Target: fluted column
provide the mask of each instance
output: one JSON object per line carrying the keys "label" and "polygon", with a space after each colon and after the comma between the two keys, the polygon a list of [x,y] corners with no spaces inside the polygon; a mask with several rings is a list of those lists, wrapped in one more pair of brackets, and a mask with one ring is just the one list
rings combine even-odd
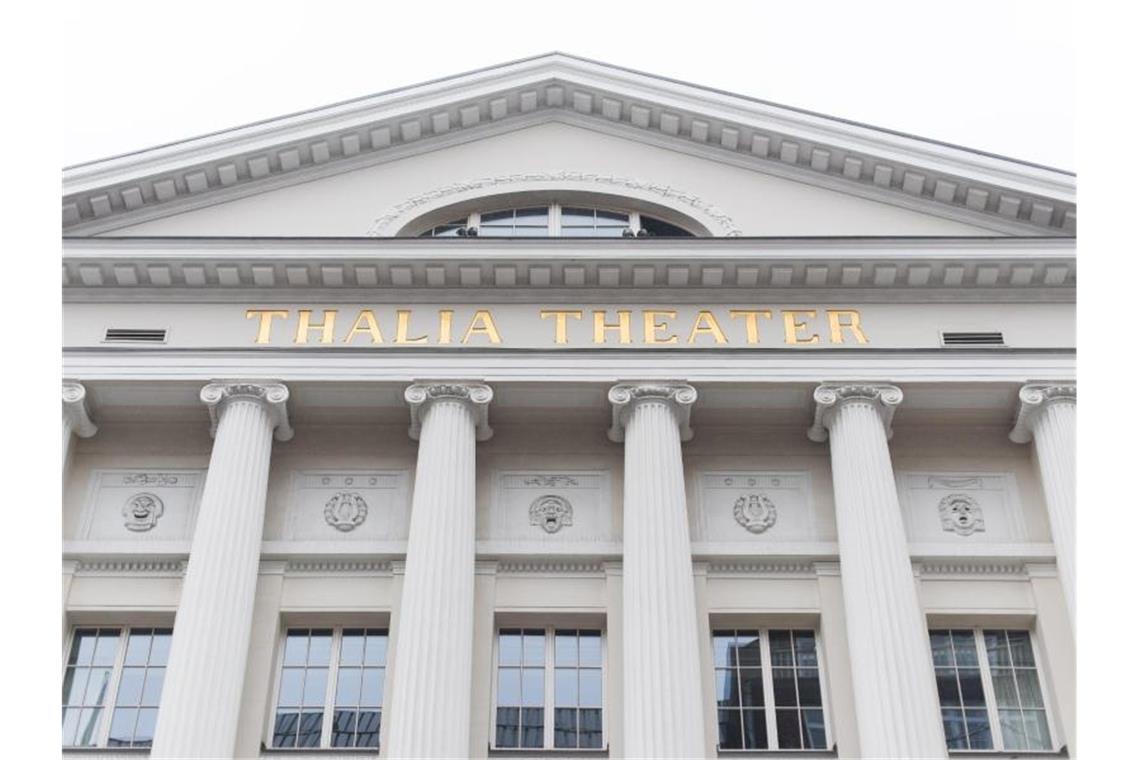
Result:
{"label": "fluted column", "polygon": [[406,389],[405,398],[411,407],[411,437],[419,443],[405,570],[395,642],[389,705],[385,706],[384,720],[389,726],[385,753],[390,758],[418,757],[455,758],[468,756],[474,622],[475,476],[475,442],[491,437],[486,413],[493,394],[490,387],[476,383],[418,383]]}
{"label": "fluted column", "polygon": [[286,413],[287,388],[283,384],[260,382],[215,382],[204,387],[199,396],[209,409],[214,442],[181,593],[151,756],[157,758],[233,758],[252,623],[273,434],[282,442],[293,437]]}
{"label": "fluted column", "polygon": [[1009,438],[1018,444],[1033,441],[1035,457],[1044,494],[1057,561],[1059,575],[1069,612],[1070,622],[1075,629],[1076,491],[1075,487],[1076,405],[1076,386],[1072,383],[1034,383],[1023,386],[1018,394],[1020,403],[1016,421]]}
{"label": "fluted column", "polygon": [[93,436],[97,431],[97,427],[91,419],[86,406],[86,389],[82,384],[74,381],[62,381],[62,421],[63,425],[62,458],[62,470],[66,473],[70,459],[72,439],[73,435],[85,438]]}
{"label": "fluted column", "polygon": [[871,758],[926,758],[947,756],[925,620],[917,594],[887,441],[895,407],[903,400],[900,388],[881,384],[826,384],[815,389],[815,421],[808,436],[819,443],[830,438],[831,458],[841,575],[861,756]]}
{"label": "fluted column", "polygon": [[608,434],[613,441],[624,441],[622,609],[624,757],[702,757],[705,753],[698,628],[681,447],[681,441],[692,438],[688,413],[698,394],[691,386],[680,383],[623,383],[610,388],[609,399],[613,407],[613,424]]}

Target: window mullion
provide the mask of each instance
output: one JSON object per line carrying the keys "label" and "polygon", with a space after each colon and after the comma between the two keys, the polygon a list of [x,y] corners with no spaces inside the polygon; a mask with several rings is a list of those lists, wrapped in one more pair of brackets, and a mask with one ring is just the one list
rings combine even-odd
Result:
{"label": "window mullion", "polygon": [[764,708],[768,749],[773,749],[778,747],[776,729],[777,731],[775,708],[773,672],[769,644],[768,630],[759,630],[761,645],[760,649],[761,657],[762,678],[764,693]]}
{"label": "window mullion", "polygon": [[633,231],[635,235],[641,230],[640,213],[637,211],[630,211],[628,214],[628,220],[629,228]]}
{"label": "window mullion", "polygon": [[552,203],[549,209],[548,235],[554,237],[561,237],[561,213],[562,207],[560,203]]}
{"label": "window mullion", "polygon": [[102,709],[102,721],[98,735],[96,746],[101,747],[106,747],[108,742],[114,706],[117,700],[117,693],[125,661],[126,652],[129,641],[129,627],[122,627],[120,631],[115,663],[113,667],[106,695],[106,700]]}
{"label": "window mullion", "polygon": [[322,720],[321,738],[319,744],[320,748],[327,748],[331,746],[331,737],[333,706],[336,690],[336,682],[339,672],[340,651],[343,634],[343,628],[334,628],[330,650],[329,672],[326,681],[326,694],[324,700],[324,714]]}
{"label": "window mullion", "polygon": [[984,634],[981,628],[973,629],[979,664],[982,676],[983,691],[987,707],[987,715],[990,722],[991,742],[995,750],[1002,751],[1004,747],[1004,737],[1002,733],[989,663],[988,650],[985,645]]}
{"label": "window mullion", "polygon": [[544,666],[544,721],[543,744],[544,748],[552,748],[554,743],[554,665],[555,660],[554,653],[554,626],[549,626],[545,629]]}

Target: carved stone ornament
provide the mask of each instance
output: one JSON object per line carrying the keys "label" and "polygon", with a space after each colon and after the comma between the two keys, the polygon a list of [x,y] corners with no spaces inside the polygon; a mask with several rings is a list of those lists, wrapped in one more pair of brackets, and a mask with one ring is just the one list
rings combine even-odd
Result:
{"label": "carved stone ornament", "polygon": [[153,529],[164,512],[164,505],[162,501],[157,495],[147,492],[142,492],[130,497],[123,507],[122,512],[126,529],[133,532],[146,532]]}
{"label": "carved stone ornament", "polygon": [[64,419],[69,422],[71,430],[77,437],[86,438],[93,436],[97,431],[97,427],[90,417],[86,404],[86,388],[80,383],[73,381],[62,381],[62,410]]}
{"label": "carved stone ornament", "polygon": [[286,403],[289,397],[289,390],[284,384],[270,381],[223,381],[219,380],[204,386],[200,393],[200,399],[208,407],[211,425],[211,436],[216,435],[217,428],[225,408],[229,403],[240,400],[255,401],[264,405],[271,415],[275,436],[278,441],[289,441],[293,436],[293,430],[289,423]]}
{"label": "carved stone ornament", "polygon": [[984,532],[985,528],[983,513],[980,504],[972,497],[965,494],[950,494],[942,498],[938,506],[939,514],[943,530],[949,532],[953,532],[963,536],[969,536],[976,532]]}
{"label": "carved stone ornament", "polygon": [[543,495],[532,502],[529,509],[530,525],[540,527],[548,534],[555,534],[564,527],[573,525],[573,511],[572,506],[568,500],[560,496],[554,495]]}
{"label": "carved stone ornament", "polygon": [[411,423],[408,435],[414,440],[419,440],[424,413],[433,402],[444,400],[460,401],[469,405],[475,417],[477,441],[489,440],[493,433],[488,421],[488,407],[493,397],[493,391],[488,385],[476,382],[453,381],[425,382],[416,383],[406,388],[404,393],[405,401],[410,405]]}
{"label": "carved stone ornament", "polygon": [[678,425],[682,442],[692,440],[693,432],[689,424],[691,408],[697,398],[697,392],[692,386],[685,383],[672,381],[638,382],[620,383],[611,387],[608,393],[608,399],[612,406],[612,423],[607,435],[613,442],[622,442],[630,413],[638,404],[648,402],[664,402],[671,408]]}
{"label": "carved stone ornament", "polygon": [[338,531],[345,532],[350,532],[365,522],[368,514],[368,507],[366,501],[358,492],[340,492],[330,498],[324,508],[324,516],[327,523]]}
{"label": "carved stone ornament", "polygon": [[827,440],[830,426],[836,412],[846,404],[855,403],[871,404],[881,419],[888,440],[892,434],[891,424],[896,407],[903,401],[903,394],[901,389],[894,385],[878,383],[827,383],[817,387],[814,392],[815,410],[813,423],[808,432],[809,439],[816,442],[823,442]]}
{"label": "carved stone ornament", "polygon": [[1018,395],[1019,401],[1017,416],[1009,437],[1014,443],[1027,443],[1032,440],[1037,420],[1047,407],[1057,403],[1076,404],[1076,383],[1030,383],[1021,388]]}
{"label": "carved stone ornament", "polygon": [[123,485],[151,485],[174,486],[178,484],[179,480],[178,476],[162,473],[136,473],[123,476],[122,481]]}
{"label": "carved stone ornament", "polygon": [[734,502],[733,511],[735,520],[744,528],[750,532],[756,534],[762,533],[775,524],[777,517],[776,505],[765,495],[758,492],[741,496]]}

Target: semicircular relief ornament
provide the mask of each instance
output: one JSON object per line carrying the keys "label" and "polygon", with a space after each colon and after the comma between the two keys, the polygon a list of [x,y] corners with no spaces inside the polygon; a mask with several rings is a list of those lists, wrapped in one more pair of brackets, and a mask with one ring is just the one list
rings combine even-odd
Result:
{"label": "semicircular relief ornament", "polygon": [[734,502],[733,513],[736,520],[741,526],[750,532],[756,534],[764,532],[776,522],[777,512],[775,505],[766,495],[759,493],[754,493],[741,496]]}
{"label": "semicircular relief ornament", "polygon": [[126,529],[133,532],[147,532],[154,528],[164,512],[164,505],[161,499],[153,493],[144,492],[136,494],[129,498],[122,508],[122,513]]}
{"label": "semicircular relief ornament", "polygon": [[957,493],[944,496],[939,503],[938,509],[943,531],[953,532],[963,536],[969,536],[976,532],[985,532],[984,518],[981,507],[977,500],[966,494]]}
{"label": "semicircular relief ornament", "polygon": [[561,496],[553,495],[543,495],[534,500],[529,509],[530,525],[540,527],[548,534],[556,533],[565,527],[573,524],[573,510],[569,501]]}
{"label": "semicircular relief ornament", "polygon": [[338,531],[345,532],[350,532],[365,522],[368,514],[368,507],[366,501],[358,492],[341,492],[334,495],[329,499],[324,508],[324,516],[327,523]]}

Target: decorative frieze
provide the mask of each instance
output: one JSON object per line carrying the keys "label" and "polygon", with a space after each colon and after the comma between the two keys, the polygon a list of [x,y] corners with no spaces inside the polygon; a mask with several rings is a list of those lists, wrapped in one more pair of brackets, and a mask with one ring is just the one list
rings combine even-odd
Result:
{"label": "decorative frieze", "polygon": [[201,491],[203,470],[114,470],[95,470],[92,476],[92,483],[78,535],[80,539],[105,540],[185,540],[189,538]]}
{"label": "decorative frieze", "polygon": [[551,542],[556,541],[610,541],[615,538],[612,523],[609,473],[604,471],[536,472],[501,472],[496,479],[496,486],[490,509],[486,538],[498,540]]}
{"label": "decorative frieze", "polygon": [[603,562],[546,560],[499,560],[496,571],[500,574],[600,574],[604,571]]}
{"label": "decorative frieze", "polygon": [[810,483],[807,473],[779,471],[719,471],[701,474],[698,481],[699,509],[696,537],[698,541],[741,541],[745,542],[803,540],[833,540],[835,531],[817,520],[810,498]]}
{"label": "decorative frieze", "polygon": [[399,540],[406,537],[409,494],[409,475],[402,471],[338,471],[324,470],[295,472],[284,528],[284,540]]}
{"label": "decorative frieze", "polygon": [[713,561],[708,564],[708,575],[755,576],[792,576],[815,577],[816,573],[815,562],[808,560],[767,560],[763,561]]}
{"label": "decorative frieze", "polygon": [[944,472],[904,471],[897,474],[899,499],[909,540],[921,542],[982,543],[1017,542],[1026,540],[1027,535],[1015,480],[1011,473],[976,472]]}
{"label": "decorative frieze", "polygon": [[186,562],[182,559],[171,559],[147,557],[118,557],[103,559],[82,559],[77,562],[75,569],[76,575],[127,575],[150,576],[182,576]]}
{"label": "decorative frieze", "polygon": [[388,561],[378,560],[344,559],[336,558],[324,558],[320,559],[308,559],[288,560],[285,566],[285,572],[289,574],[364,574],[368,575],[381,574],[387,574],[392,572],[392,563]]}

